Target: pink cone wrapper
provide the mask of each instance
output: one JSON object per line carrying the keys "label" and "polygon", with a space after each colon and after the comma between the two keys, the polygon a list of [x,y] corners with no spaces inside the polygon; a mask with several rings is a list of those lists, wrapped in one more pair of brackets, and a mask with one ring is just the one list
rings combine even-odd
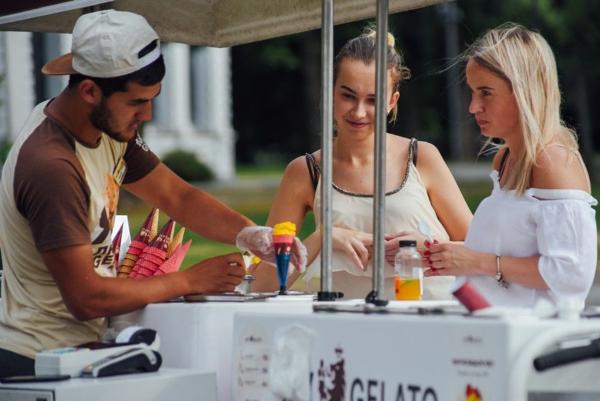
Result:
{"label": "pink cone wrapper", "polygon": [[[146,218],[140,230],[130,244],[123,262],[127,259],[135,264],[138,258],[149,243],[151,242],[155,235],[156,227],[158,223],[158,217],[159,213],[158,209],[153,208]],[[131,267],[133,268],[124,267],[122,263],[119,269],[118,277],[129,277],[135,266]]]}
{"label": "pink cone wrapper", "polygon": [[188,240],[185,244],[177,247],[170,258],[161,265],[155,274],[166,274],[175,272],[179,271],[181,265],[191,245],[191,240]]}
{"label": "pink cone wrapper", "polygon": [[[168,248],[169,242],[173,234],[175,222],[173,220],[169,220],[163,227],[153,242],[144,249],[138,260],[132,270],[135,273],[134,278],[142,275],[146,277],[153,274],[166,259],[166,252]],[[143,274],[141,269],[145,269],[147,272]]]}

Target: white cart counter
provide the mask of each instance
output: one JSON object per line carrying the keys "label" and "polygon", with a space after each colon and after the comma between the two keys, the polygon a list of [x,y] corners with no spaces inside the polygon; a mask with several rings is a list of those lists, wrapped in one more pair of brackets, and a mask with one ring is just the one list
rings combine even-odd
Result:
{"label": "white cart counter", "polygon": [[145,327],[157,330],[160,337],[160,352],[163,358],[163,366],[178,368],[192,368],[204,371],[212,371],[217,373],[218,398],[221,401],[231,401],[231,360],[233,344],[233,330],[234,314],[238,312],[260,312],[264,314],[275,313],[286,316],[312,313],[312,299],[305,297],[279,297],[260,302],[248,302],[172,303],[153,304],[127,317],[128,320]]}
{"label": "white cart counter", "polygon": [[[514,390],[527,385],[535,391],[555,390],[559,383],[579,394],[577,399],[600,399],[586,396],[586,392],[596,391],[596,398],[600,393],[600,385],[594,377],[600,370],[600,362],[596,360],[569,366],[580,369],[569,376],[564,375],[563,367],[540,374],[530,372],[532,359],[545,351],[543,346],[570,333],[600,333],[600,320],[575,321],[541,320],[532,317],[502,318],[482,318],[457,315],[421,315],[334,313],[323,312],[291,316],[284,314],[267,314],[256,312],[239,312],[235,319],[232,373],[232,399],[240,401],[282,400],[271,391],[276,385],[269,378],[269,370],[274,366],[288,373],[288,378],[295,378],[296,393],[285,395],[289,400],[301,393],[304,382],[311,400],[326,401],[463,401],[517,401]],[[307,350],[299,346],[297,334],[304,332],[313,340]],[[290,367],[304,358],[308,360],[304,373]],[[276,357],[280,348],[286,349],[286,361]],[[584,380],[579,385],[574,378]],[[567,379],[558,383],[559,376]],[[277,381],[284,382],[280,374]]]}

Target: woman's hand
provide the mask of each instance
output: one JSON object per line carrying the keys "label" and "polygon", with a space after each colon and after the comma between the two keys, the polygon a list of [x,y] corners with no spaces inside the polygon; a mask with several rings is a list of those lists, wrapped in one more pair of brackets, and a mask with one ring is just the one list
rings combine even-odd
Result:
{"label": "woman's hand", "polygon": [[429,244],[426,251],[423,252],[423,263],[424,267],[429,269],[424,272],[425,276],[464,276],[485,274],[482,266],[495,263],[495,255],[491,254],[474,251],[466,247],[462,243],[450,242]]}
{"label": "woman's hand", "polygon": [[372,251],[372,234],[339,227],[332,227],[332,248],[339,250],[347,254],[353,261],[358,268],[364,271],[366,270],[368,261],[370,259]]}
{"label": "woman's hand", "polygon": [[395,233],[385,235],[385,258],[387,262],[393,266],[395,262],[395,256],[399,249],[399,242],[402,240],[413,240],[417,241],[417,249],[420,251],[424,251],[426,247],[427,238],[418,232],[406,230]]}

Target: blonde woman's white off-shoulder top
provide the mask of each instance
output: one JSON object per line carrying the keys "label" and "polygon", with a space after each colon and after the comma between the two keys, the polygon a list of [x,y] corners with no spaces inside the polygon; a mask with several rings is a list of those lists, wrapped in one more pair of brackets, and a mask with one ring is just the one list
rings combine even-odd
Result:
{"label": "blonde woman's white off-shoulder top", "polygon": [[[416,231],[420,220],[428,223],[435,238],[445,242],[450,238],[436,215],[418,171],[414,164],[411,152],[405,177],[399,188],[386,194],[385,207],[385,232],[392,233],[407,230]],[[369,233],[373,233],[373,196],[350,193],[334,185],[332,196],[332,220],[333,226],[346,228]],[[345,298],[364,298],[372,288],[372,259],[368,264],[367,271],[360,270],[344,252],[332,250],[333,290],[344,292]],[[454,280],[453,276],[425,278],[423,299],[450,299],[450,287]],[[320,255],[308,266],[304,277],[297,280],[292,289],[315,291],[319,289],[319,283],[321,261]],[[388,299],[394,299],[393,266],[385,264],[385,294]],[[322,221],[320,205],[321,181],[319,177],[313,207],[317,228]]]}
{"label": "blonde woman's white off-shoulder top", "polygon": [[[549,289],[535,289],[512,283],[506,288],[499,286],[494,277],[478,276],[468,278],[493,305],[506,306],[533,307],[539,299],[544,298],[556,304],[566,301],[583,302],[590,290],[596,269],[597,255],[597,234],[594,207],[598,201],[582,190],[555,190],[530,188],[520,197],[513,191],[504,190],[500,187],[497,170],[490,174],[494,187],[491,195],[482,201],[476,211],[465,241],[465,246],[471,249],[503,256],[524,257],[539,255],[538,269]],[[461,276],[457,281],[457,286],[467,278]]]}

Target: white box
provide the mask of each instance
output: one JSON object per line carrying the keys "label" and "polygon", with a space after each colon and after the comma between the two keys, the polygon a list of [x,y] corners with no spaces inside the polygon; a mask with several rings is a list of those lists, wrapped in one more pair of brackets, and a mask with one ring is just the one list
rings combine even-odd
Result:
{"label": "white box", "polygon": [[85,366],[101,359],[115,353],[119,353],[130,349],[145,346],[144,344],[134,344],[130,345],[125,345],[93,350],[82,348],[64,348],[44,351],[36,354],[35,359],[35,371],[36,375],[53,374],[66,374],[75,377],[80,376],[81,371]]}

